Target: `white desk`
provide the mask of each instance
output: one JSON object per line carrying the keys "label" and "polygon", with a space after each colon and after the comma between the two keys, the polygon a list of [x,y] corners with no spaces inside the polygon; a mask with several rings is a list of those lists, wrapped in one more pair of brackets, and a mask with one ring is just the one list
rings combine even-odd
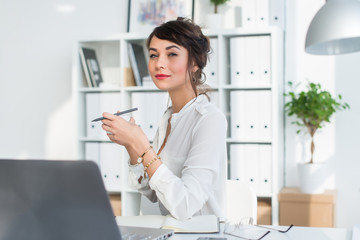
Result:
{"label": "white desk", "polygon": [[[287,233],[281,233],[276,231],[272,231],[261,240],[352,240],[352,234],[351,230],[339,228],[325,228],[303,227],[297,227],[293,226]],[[223,234],[223,223],[221,226],[221,233],[215,234],[176,234],[169,239],[174,240],[195,240],[200,237],[224,237],[230,240],[241,240],[241,238],[234,237],[229,235]],[[283,229],[283,227],[277,227],[275,228]]]}

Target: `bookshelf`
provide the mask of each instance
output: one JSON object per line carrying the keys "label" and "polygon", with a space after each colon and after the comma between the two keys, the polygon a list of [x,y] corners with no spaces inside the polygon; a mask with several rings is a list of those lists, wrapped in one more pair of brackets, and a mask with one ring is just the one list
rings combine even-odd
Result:
{"label": "bookshelf", "polygon": [[[247,181],[253,186],[257,193],[259,199],[265,199],[271,203],[272,215],[272,224],[278,225],[278,202],[277,195],[283,186],[283,38],[283,31],[276,27],[245,28],[210,30],[204,30],[205,34],[210,37],[211,43],[214,47],[206,72],[208,77],[208,81],[213,90],[210,94],[212,100],[224,113],[228,121],[228,174],[229,178]],[[130,189],[127,184],[127,165],[128,157],[126,151],[121,147],[112,143],[103,136],[89,136],[88,123],[89,113],[87,96],[93,94],[103,97],[113,94],[112,106],[114,101],[119,111],[133,107],[134,102],[141,102],[136,96],[143,96],[146,101],[154,96],[165,94],[149,83],[142,86],[125,86],[124,81],[125,69],[130,67],[127,44],[131,42],[145,46],[145,41],[149,33],[124,33],[107,37],[82,40],[78,41],[74,50],[74,93],[77,104],[78,120],[78,147],[79,159],[84,159],[90,156],[98,156],[96,160],[104,172],[106,167],[117,166],[117,172],[112,172],[114,184],[107,184],[108,179],[104,179],[108,192],[121,195],[121,215],[138,215],[140,210],[140,196],[137,192]],[[98,88],[89,88],[83,73],[78,51],[79,47],[88,47],[96,50],[97,55],[103,76],[104,85]],[[108,149],[107,159],[118,159],[117,163],[101,165],[101,160],[105,162],[101,148]],[[163,95],[153,107],[155,112],[159,104],[165,111],[167,97]],[[252,172],[248,169],[253,169],[254,176],[244,176],[243,172]],[[267,123],[261,122],[261,114],[265,114]],[[251,127],[245,131],[240,128],[247,124]],[[253,124],[248,122],[255,118],[260,120]],[[241,104],[245,98],[248,105]],[[241,116],[252,116],[244,120]],[[156,124],[156,118],[151,121]],[[92,151],[93,147],[99,150]],[[264,64],[264,59],[269,59]],[[255,165],[248,164],[257,162]],[[136,118],[140,116],[132,115]]]}

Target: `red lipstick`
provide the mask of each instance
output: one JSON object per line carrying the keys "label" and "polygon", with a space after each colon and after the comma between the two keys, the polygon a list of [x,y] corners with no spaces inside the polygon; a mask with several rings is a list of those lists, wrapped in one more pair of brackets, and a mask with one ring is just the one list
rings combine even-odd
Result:
{"label": "red lipstick", "polygon": [[167,78],[171,76],[172,75],[160,74],[156,74],[155,77],[160,80],[166,79]]}

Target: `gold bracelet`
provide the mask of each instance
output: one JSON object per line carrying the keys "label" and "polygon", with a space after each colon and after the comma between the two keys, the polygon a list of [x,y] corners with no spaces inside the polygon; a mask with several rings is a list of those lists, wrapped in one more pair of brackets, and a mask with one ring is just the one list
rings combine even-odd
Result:
{"label": "gold bracelet", "polygon": [[158,157],[155,157],[149,162],[147,164],[144,168],[144,178],[147,178],[148,176],[147,170],[150,165],[154,163],[157,159],[160,159],[160,156],[156,156]]}
{"label": "gold bracelet", "polygon": [[143,162],[143,158],[148,151],[153,147],[151,146],[147,148],[142,155],[138,157],[137,162],[139,164]]}

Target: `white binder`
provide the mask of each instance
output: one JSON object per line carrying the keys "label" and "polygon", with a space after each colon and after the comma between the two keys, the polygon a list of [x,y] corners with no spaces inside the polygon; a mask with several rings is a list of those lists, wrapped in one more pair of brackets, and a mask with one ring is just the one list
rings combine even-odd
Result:
{"label": "white binder", "polygon": [[230,92],[230,111],[231,109],[230,129],[231,137],[238,140],[249,141],[271,141],[272,128],[271,115],[272,102],[271,99],[271,90],[238,90]]}
{"label": "white binder", "polygon": [[145,101],[144,103],[145,109],[144,109],[146,116],[145,114],[144,123],[144,129],[143,129],[149,140],[150,141],[152,141],[155,135],[157,127],[157,120],[159,117],[158,108],[160,108],[160,106],[158,106],[158,101],[157,94],[155,93],[142,93],[146,96],[144,96]]}
{"label": "white binder", "polygon": [[282,29],[286,28],[285,27],[285,1],[283,0],[271,0],[269,4],[269,24],[272,25],[278,26]]}
{"label": "white binder", "polygon": [[140,126],[150,141],[152,141],[156,133],[158,126],[160,120],[163,114],[167,107],[168,99],[168,92],[133,92],[131,96],[131,101],[132,107],[138,107],[138,111],[134,112],[133,117],[135,118],[136,124]]}
{"label": "white binder", "polygon": [[268,86],[270,83],[270,67],[271,69],[270,63],[271,59],[270,58],[270,36],[251,36],[249,37],[238,37],[230,39],[230,58],[231,84],[235,85],[256,86]]}
{"label": "white binder", "polygon": [[271,0],[253,0],[255,1],[256,11],[256,23],[254,23],[258,26],[268,26],[269,24],[269,1]]}
{"label": "white binder", "polygon": [[97,93],[87,93],[85,98],[86,100],[86,136],[90,138],[96,138],[100,137],[102,132],[101,123],[97,122],[91,122],[94,118],[100,117],[100,103],[99,98],[100,100],[100,95]]}
{"label": "white binder", "polygon": [[270,65],[271,59],[271,53],[270,36],[266,35],[268,36],[259,36],[258,39],[258,52],[259,78],[259,84],[262,85],[270,85],[271,81],[271,63]]}
{"label": "white binder", "polygon": [[245,127],[244,134],[243,138],[246,140],[257,140],[258,138],[259,129],[259,125],[258,104],[259,104],[258,91],[256,90],[246,90],[248,91],[244,91],[245,101],[245,106],[243,114],[245,115]]}
{"label": "white binder", "polygon": [[107,112],[114,113],[120,110],[121,102],[121,97],[120,93],[86,93],[86,115],[87,137],[92,138],[96,138],[104,140],[108,140],[106,133],[101,127],[102,123],[100,121],[96,122],[91,122],[92,120],[101,116],[103,112]]}
{"label": "white binder", "polygon": [[269,90],[261,90],[263,91],[258,91],[258,122],[259,123],[258,128],[258,139],[266,141],[271,141],[272,134],[272,120],[271,122],[272,116],[271,114],[272,110],[272,106],[271,91]]}
{"label": "white binder", "polygon": [[230,103],[231,117],[230,121],[231,125],[230,128],[231,134],[231,138],[238,139],[244,138],[246,133],[246,106],[245,95],[245,91],[241,90],[239,91],[231,91],[230,94]]}
{"label": "white binder", "polygon": [[230,147],[230,179],[237,180],[245,181],[245,172],[246,170],[244,166],[245,162],[245,146],[242,144],[231,144]]}
{"label": "white binder", "polygon": [[256,26],[256,1],[254,0],[243,0],[242,3],[242,27],[251,27]]}
{"label": "white binder", "polygon": [[210,102],[219,108],[220,108],[220,103],[219,92],[217,91],[211,91],[207,93],[210,99]]}
{"label": "white binder", "polygon": [[242,0],[242,26],[245,27],[264,26],[273,25],[278,26],[282,29],[284,29],[285,11],[285,7],[284,0]]}
{"label": "white binder", "polygon": [[271,145],[263,144],[230,144],[230,179],[240,180],[248,184],[254,189],[258,196],[270,196],[272,192],[272,187],[271,189],[272,181],[272,167]]}
{"label": "white binder", "polygon": [[123,147],[117,144],[113,143],[100,143],[100,168],[105,186],[108,191],[120,191],[122,186],[121,185],[121,179],[122,159]]}
{"label": "white binder", "polygon": [[129,165],[130,155],[129,157],[128,153],[124,147],[122,154],[123,158],[122,157],[121,166],[122,172],[121,179],[122,189],[130,189],[133,187],[130,187],[129,182]]}
{"label": "white binder", "polygon": [[260,37],[254,36],[252,37],[245,37],[245,60],[246,58],[245,65],[245,80],[247,85],[254,85],[258,84],[259,78],[259,72],[258,51],[259,53],[258,44],[258,38]]}
{"label": "white binder", "polygon": [[167,106],[168,93],[164,92],[150,92],[148,93],[144,93],[145,95],[145,105],[146,109],[145,110],[146,114],[145,121],[145,126],[144,130],[149,140],[152,141],[155,135],[160,121]]}
{"label": "white binder", "polygon": [[258,158],[259,150],[258,152],[259,146],[256,144],[246,144],[245,147],[245,155],[244,159],[245,163],[244,162],[245,174],[244,179],[257,193],[258,191],[258,171],[259,167],[258,162]]}
{"label": "white binder", "polygon": [[137,107],[138,109],[138,111],[133,112],[133,115],[132,115],[135,120],[135,123],[143,129],[144,132],[145,124],[146,109],[145,102],[145,94],[142,92],[132,92],[131,95],[131,107],[133,108]]}
{"label": "white binder", "polygon": [[212,87],[214,87],[218,86],[219,81],[218,78],[218,61],[217,63],[218,55],[218,50],[219,52],[218,43],[218,39],[216,38],[210,38],[210,44],[212,51],[209,55],[209,59],[208,60],[207,65],[203,70],[206,76],[206,83]]}
{"label": "white binder", "polygon": [[93,161],[99,166],[100,166],[100,162],[99,158],[100,156],[99,143],[97,142],[86,142],[85,145],[85,160]]}
{"label": "white binder", "polygon": [[272,187],[271,189],[272,181],[272,156],[271,145],[264,144],[260,145],[259,144],[259,148],[258,169],[258,195],[263,196],[270,196],[272,192]]}
{"label": "white binder", "polygon": [[231,75],[230,73],[231,80],[230,80],[232,85],[240,85],[245,81],[246,71],[245,73],[246,63],[246,55],[245,51],[246,47],[245,42],[246,37],[235,37],[230,39],[230,67]]}

